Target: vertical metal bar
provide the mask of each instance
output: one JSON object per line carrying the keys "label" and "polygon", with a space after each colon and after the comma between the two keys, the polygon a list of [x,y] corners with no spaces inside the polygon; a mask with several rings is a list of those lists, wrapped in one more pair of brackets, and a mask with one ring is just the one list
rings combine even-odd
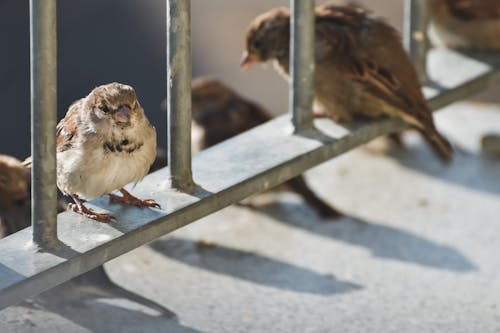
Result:
{"label": "vertical metal bar", "polygon": [[168,150],[168,156],[169,182],[171,187],[184,191],[190,191],[195,187],[192,179],[191,160],[191,78],[192,64],[191,59],[190,0],[167,0],[167,75],[168,79],[167,86]]}
{"label": "vertical metal bar", "polygon": [[292,114],[292,121],[296,132],[312,128],[312,113],[314,74],[315,63],[314,58],[315,33],[314,24],[315,19],[314,14],[315,1],[309,0],[290,0],[291,11],[290,60],[289,106]]}
{"label": "vertical metal bar", "polygon": [[56,15],[56,0],[30,0],[30,39],[31,73],[31,140],[32,162],[32,212],[33,240],[35,244],[43,248],[50,248],[58,244],[57,235],[57,217],[56,202],[57,198],[56,181],[56,151],[55,132],[57,112],[57,58]]}
{"label": "vertical metal bar", "polygon": [[404,41],[405,47],[409,54],[415,66],[421,81],[423,82],[427,79],[426,66],[426,57],[429,46],[429,42],[427,36],[427,30],[429,22],[428,11],[428,0],[405,0],[404,11]]}

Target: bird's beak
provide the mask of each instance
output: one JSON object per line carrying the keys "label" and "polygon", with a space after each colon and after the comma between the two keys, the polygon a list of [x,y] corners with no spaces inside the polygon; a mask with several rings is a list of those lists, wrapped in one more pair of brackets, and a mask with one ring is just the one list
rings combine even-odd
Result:
{"label": "bird's beak", "polygon": [[255,55],[248,52],[249,51],[244,51],[242,55],[241,63],[240,64],[240,68],[245,71],[246,70],[247,70],[254,64],[258,62],[259,62],[258,56]]}
{"label": "bird's beak", "polygon": [[130,123],[131,114],[131,110],[130,108],[126,106],[122,106],[113,114],[113,118],[117,124],[126,124]]}

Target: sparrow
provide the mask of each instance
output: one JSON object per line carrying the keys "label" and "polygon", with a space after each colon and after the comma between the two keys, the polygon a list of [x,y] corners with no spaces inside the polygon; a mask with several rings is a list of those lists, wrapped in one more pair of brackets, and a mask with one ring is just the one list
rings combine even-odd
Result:
{"label": "sparrow", "polygon": [[[57,168],[57,185],[62,193],[71,197],[75,202],[68,207],[75,212],[97,221],[106,222],[113,218],[110,214],[98,213],[84,206],[85,201],[107,194],[112,202],[129,204],[139,207],[160,207],[152,198],[143,200],[135,197],[123,188],[129,182],[137,183],[147,174],[156,156],[156,131],[147,118],[137,99],[134,89],[130,86],[115,82],[97,87],[87,96],[74,102],[69,108],[65,116],[58,124],[56,128]],[[116,190],[120,191],[122,196],[111,194]]]}
{"label": "sparrow", "polygon": [[[357,118],[377,118],[386,117],[399,118],[419,130],[441,158],[445,161],[450,161],[452,154],[452,148],[449,142],[437,131],[430,111],[423,96],[416,71],[404,49],[398,32],[383,20],[372,16],[366,9],[352,5],[347,6],[321,5],[315,8],[315,74],[314,85],[315,103],[320,112],[338,122],[349,122]],[[255,18],[247,28],[246,45],[241,65],[244,70],[255,63],[273,61],[277,70],[288,79],[289,73],[289,56],[290,12],[288,8],[275,8]]]}
{"label": "sparrow", "polygon": [[[22,161],[10,156],[0,154],[0,239],[21,230],[31,225],[31,167],[32,161],[30,157]],[[58,213],[62,212],[66,210],[67,203],[62,197],[58,199],[57,206]]]}
{"label": "sparrow", "polygon": [[[192,148],[194,152],[198,152],[264,123],[273,118],[262,107],[240,96],[233,90],[221,82],[207,77],[192,80]],[[336,217],[340,216],[339,212],[319,198],[308,186],[303,176],[298,176],[291,179],[281,186],[276,187],[275,191],[282,190],[294,192],[303,197],[306,202],[323,218]]]}
{"label": "sparrow", "polygon": [[0,154],[0,238],[4,237],[29,226],[31,222],[30,217],[30,170],[19,160],[10,156]]}
{"label": "sparrow", "polygon": [[496,0],[428,0],[430,3],[430,36],[433,43],[439,45],[443,45],[451,48],[464,49],[491,50],[496,51],[500,51],[500,1]]}

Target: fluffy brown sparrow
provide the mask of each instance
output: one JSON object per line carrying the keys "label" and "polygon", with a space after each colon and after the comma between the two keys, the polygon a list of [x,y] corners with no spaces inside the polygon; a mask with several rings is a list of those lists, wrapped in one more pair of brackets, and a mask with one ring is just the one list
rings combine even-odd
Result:
{"label": "fluffy brown sparrow", "polygon": [[[219,81],[208,78],[199,78],[192,81],[192,145],[193,151],[200,151],[228,139],[265,122],[271,119],[271,116],[258,105],[241,97],[234,91]],[[292,191],[298,194],[323,218],[336,217],[341,214],[317,196],[308,186],[303,176],[298,176],[291,179],[281,186],[277,186],[276,190]]]}
{"label": "fluffy brown sparrow", "polygon": [[0,238],[4,237],[17,231],[29,226],[31,222],[30,219],[30,173],[29,169],[25,167],[21,161],[13,157],[5,155],[0,155]]}
{"label": "fluffy brown sparrow", "polygon": [[[437,131],[430,111],[424,99],[416,72],[402,45],[399,35],[396,30],[382,20],[371,16],[366,10],[353,6],[320,5],[315,8],[315,32],[316,36],[315,53],[316,66],[314,87],[315,91],[315,102],[322,112],[336,121],[350,121],[357,117],[379,118],[388,116],[401,119],[419,130],[443,160],[448,161],[452,155],[452,148],[449,142]],[[275,8],[257,17],[249,25],[246,37],[246,48],[242,62],[242,67],[247,68],[254,63],[274,60],[278,70],[288,78],[289,59],[290,12],[288,8]]]}
{"label": "fluffy brown sparrow", "polygon": [[453,48],[488,50],[500,50],[500,1],[496,0],[428,0],[430,3],[430,15],[431,19],[430,32],[430,36],[433,43],[438,45],[442,45]]}
{"label": "fluffy brown sparrow", "polygon": [[[156,156],[156,131],[147,119],[132,87],[117,82],[97,87],[86,97],[77,101],[70,106],[66,115],[57,126],[57,186],[63,193],[72,197],[75,203],[70,206],[73,211],[99,221],[108,221],[113,217],[108,214],[97,213],[84,206],[84,201],[108,194],[111,202],[119,202],[142,207],[160,207],[153,199],[142,200],[133,196],[123,188],[127,183],[140,181],[147,173]],[[113,190],[119,190],[124,196],[111,195]]]}
{"label": "fluffy brown sparrow", "polygon": [[[22,162],[12,157],[4,155],[0,155],[0,239],[21,230],[31,225],[31,156]],[[67,202],[60,198],[57,204],[58,213],[66,210]]]}

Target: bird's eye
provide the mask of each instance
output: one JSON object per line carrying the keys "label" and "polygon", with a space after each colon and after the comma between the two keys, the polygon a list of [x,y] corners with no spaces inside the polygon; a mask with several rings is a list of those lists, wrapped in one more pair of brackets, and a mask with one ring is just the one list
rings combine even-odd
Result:
{"label": "bird's eye", "polygon": [[99,109],[105,113],[108,113],[110,111],[107,105],[103,104],[99,106]]}

